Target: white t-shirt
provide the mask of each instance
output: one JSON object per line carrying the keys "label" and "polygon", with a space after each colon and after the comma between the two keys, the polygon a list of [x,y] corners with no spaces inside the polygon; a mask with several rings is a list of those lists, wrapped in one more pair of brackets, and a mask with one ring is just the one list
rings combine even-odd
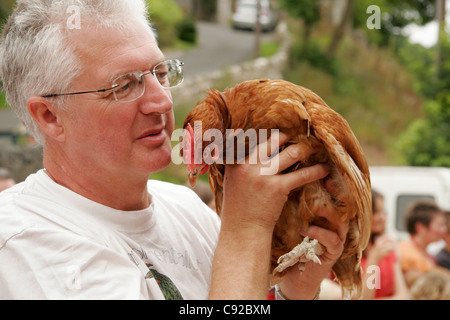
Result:
{"label": "white t-shirt", "polygon": [[220,221],[216,214],[203,203],[194,192],[185,187],[159,181],[149,180],[148,189],[152,197],[152,203],[148,208],[138,211],[122,211],[113,209],[87,199],[56,183],[42,170],[30,176],[23,182],[0,194],[0,299],[162,299],[167,298],[206,299],[208,294],[212,260],[219,233]]}

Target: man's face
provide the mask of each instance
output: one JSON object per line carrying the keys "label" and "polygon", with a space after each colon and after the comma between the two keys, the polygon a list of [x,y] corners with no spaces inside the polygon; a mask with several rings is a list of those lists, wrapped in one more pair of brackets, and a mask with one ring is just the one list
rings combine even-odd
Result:
{"label": "man's face", "polygon": [[[163,89],[153,75],[144,76],[146,90],[143,96],[133,102],[121,103],[116,101],[110,92],[87,94],[71,97],[67,100],[68,112],[62,114],[65,128],[65,149],[70,161],[81,161],[81,167],[104,171],[108,173],[115,174],[143,176],[162,169],[169,164],[171,157],[171,137],[174,127],[174,118],[172,106],[172,99],[169,89]],[[115,77],[131,72],[152,70],[155,65],[165,59],[151,32],[143,28],[137,28],[128,32],[120,32],[108,29],[81,28],[69,38],[76,43],[77,51],[83,62],[84,69],[80,77],[75,80],[72,89],[76,91],[93,90],[110,88]]]}
{"label": "man's face", "polygon": [[444,237],[447,232],[446,219],[443,213],[437,213],[439,214],[434,214],[433,217],[430,222],[428,229],[428,238],[429,242],[434,242],[444,238]]}

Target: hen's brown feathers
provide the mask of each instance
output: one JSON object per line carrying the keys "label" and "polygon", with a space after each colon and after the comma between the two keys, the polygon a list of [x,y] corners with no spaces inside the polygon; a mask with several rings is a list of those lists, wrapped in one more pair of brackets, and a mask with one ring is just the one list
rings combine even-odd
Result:
{"label": "hen's brown feathers", "polygon": [[[193,126],[195,121],[202,121],[202,132],[212,128],[219,129],[225,137],[225,130],[241,128],[245,131],[249,129],[278,129],[291,137],[290,144],[299,143],[305,148],[313,148],[318,151],[304,162],[300,162],[287,170],[292,170],[320,163],[327,163],[331,166],[330,177],[335,191],[332,195],[327,192],[322,181],[313,182],[297,190],[293,190],[289,196],[274,230],[272,248],[272,270],[276,267],[278,258],[289,251],[304,239],[297,232],[311,224],[323,226],[333,229],[333,225],[318,214],[322,206],[332,206],[341,219],[349,220],[350,226],[342,256],[333,267],[333,271],[341,283],[344,294],[348,297],[354,293],[359,294],[361,287],[360,259],[362,251],[366,246],[370,235],[371,203],[369,170],[361,147],[345,119],[326,105],[324,101],[310,90],[285,81],[255,80],[244,82],[224,92],[210,91],[208,97],[193,109],[185,120],[184,127],[189,123]],[[221,213],[223,176],[225,168],[223,164],[211,164],[209,174],[210,184],[215,194],[217,213]],[[274,280],[284,275],[280,273]],[[220,150],[225,154],[227,150]]]}

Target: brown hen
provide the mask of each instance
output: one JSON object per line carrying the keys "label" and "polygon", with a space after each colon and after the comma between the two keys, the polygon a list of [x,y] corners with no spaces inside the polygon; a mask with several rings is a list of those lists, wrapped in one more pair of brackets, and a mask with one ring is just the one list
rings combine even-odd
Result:
{"label": "brown hen", "polygon": [[[210,184],[215,196],[217,213],[221,213],[223,194],[223,179],[226,166],[241,163],[263,137],[258,134],[267,131],[269,137],[272,129],[277,129],[291,137],[288,144],[298,144],[306,148],[313,148],[316,152],[310,158],[291,167],[283,172],[290,171],[320,163],[327,163],[331,169],[327,180],[331,182],[333,194],[328,193],[323,181],[313,182],[291,192],[274,229],[271,255],[272,284],[277,283],[290,267],[298,263],[300,270],[309,259],[320,264],[319,256],[323,253],[324,248],[314,240],[300,236],[297,230],[305,230],[310,224],[336,229],[331,223],[317,214],[325,206],[331,206],[342,221],[349,220],[349,229],[342,254],[332,269],[342,288],[344,299],[360,297],[362,283],[360,262],[361,254],[369,239],[371,219],[371,199],[369,170],[361,147],[345,119],[326,105],[322,99],[310,90],[285,81],[254,80],[244,82],[222,93],[215,90],[208,92],[209,96],[198,104],[188,115],[184,123],[185,132],[181,146],[183,158],[187,166],[190,183],[195,185],[195,178],[209,169]],[[239,139],[239,135],[256,131],[257,141],[253,141],[248,134],[246,139]],[[244,154],[238,154],[239,145],[230,142],[240,141],[245,144]]]}

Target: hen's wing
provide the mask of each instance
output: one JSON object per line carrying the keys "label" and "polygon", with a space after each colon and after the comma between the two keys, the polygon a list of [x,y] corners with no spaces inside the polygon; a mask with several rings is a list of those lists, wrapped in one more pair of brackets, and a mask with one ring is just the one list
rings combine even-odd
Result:
{"label": "hen's wing", "polygon": [[355,199],[356,208],[350,208],[349,217],[350,219],[356,216],[361,225],[360,228],[360,246],[365,248],[368,242],[370,234],[371,216],[371,190],[369,169],[362,149],[359,143],[347,122],[344,118],[329,108],[325,109],[321,106],[313,103],[307,108],[310,115],[315,136],[323,143],[333,162],[346,181],[345,183],[349,188],[350,195]]}
{"label": "hen's wing", "polygon": [[361,280],[360,260],[362,252],[366,247],[369,241],[371,224],[371,189],[369,169],[361,147],[345,119],[338,115],[330,109],[326,109],[312,102],[307,108],[312,120],[314,134],[324,145],[332,161],[345,181],[338,186],[348,189],[341,192],[347,199],[341,199],[346,206],[345,211],[347,216],[341,217],[349,220],[349,228],[343,254],[333,267],[334,272],[340,281],[343,289],[344,297],[359,296],[361,288]]}

